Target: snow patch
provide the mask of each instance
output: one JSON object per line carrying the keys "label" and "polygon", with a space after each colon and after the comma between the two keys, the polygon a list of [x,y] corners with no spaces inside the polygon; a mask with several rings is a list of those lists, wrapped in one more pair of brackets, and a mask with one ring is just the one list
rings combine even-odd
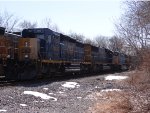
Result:
{"label": "snow patch", "polygon": [[28,105],[24,104],[20,104],[20,106],[26,107]]}
{"label": "snow patch", "polygon": [[105,92],[114,91],[122,91],[119,89],[104,89],[106,90],[101,90],[101,92]]}
{"label": "snow patch", "polygon": [[44,90],[48,90],[48,88],[43,88]]}
{"label": "snow patch", "polygon": [[81,99],[83,97],[77,97],[77,99]]}
{"label": "snow patch", "polygon": [[102,87],[96,86],[94,87],[96,88],[100,88]]}
{"label": "snow patch", "polygon": [[32,91],[24,91],[24,94],[27,94],[32,95],[36,97],[40,97],[40,98],[48,100],[48,99],[52,99],[53,101],[57,101],[57,98],[55,98],[43,93]]}
{"label": "snow patch", "polygon": [[71,88],[76,88],[74,87],[79,88],[80,86],[78,83],[74,82],[67,82],[61,86],[64,86],[62,87]]}
{"label": "snow patch", "polygon": [[57,92],[60,94],[64,94],[65,93],[61,91]]}
{"label": "snow patch", "polygon": [[127,79],[129,77],[127,76],[120,76],[108,75],[110,76],[106,76],[105,79],[106,80],[120,80]]}
{"label": "snow patch", "polygon": [[48,93],[49,95],[53,95],[53,93]]}
{"label": "snow patch", "polygon": [[8,110],[0,109],[0,112],[6,112]]}
{"label": "snow patch", "polygon": [[13,99],[13,97],[9,96],[9,98]]}

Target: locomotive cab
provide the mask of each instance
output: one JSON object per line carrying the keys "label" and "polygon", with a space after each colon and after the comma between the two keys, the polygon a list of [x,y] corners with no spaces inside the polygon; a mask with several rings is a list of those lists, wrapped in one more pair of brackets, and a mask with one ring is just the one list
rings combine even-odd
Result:
{"label": "locomotive cab", "polygon": [[39,39],[37,38],[35,38],[34,34],[30,33],[29,32],[28,36],[21,37],[18,41],[18,57],[19,55],[18,59],[19,59],[17,68],[19,68],[17,73],[18,73],[17,79],[22,80],[28,79],[32,79],[36,77],[38,72],[37,73],[38,69],[37,71],[37,65],[39,57],[39,53],[40,49]]}
{"label": "locomotive cab", "polygon": [[119,63],[119,53],[118,52],[114,52],[113,57],[113,63],[114,65],[118,65]]}
{"label": "locomotive cab", "polygon": [[36,38],[20,38],[19,41],[19,61],[23,61],[31,59],[29,60],[37,60],[38,59],[39,45],[39,40]]}
{"label": "locomotive cab", "polygon": [[127,55],[124,54],[119,52],[114,52],[113,56],[113,60],[114,70],[127,70],[128,69],[128,65],[127,67],[128,63],[127,65],[128,59]]}

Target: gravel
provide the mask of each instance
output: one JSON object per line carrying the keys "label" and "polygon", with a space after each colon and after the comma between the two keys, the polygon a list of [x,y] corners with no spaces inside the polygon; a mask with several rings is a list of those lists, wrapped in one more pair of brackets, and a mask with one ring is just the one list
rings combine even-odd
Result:
{"label": "gravel", "polygon": [[[12,86],[11,85],[2,87],[0,87],[0,112],[4,113],[85,113],[97,100],[91,94],[94,92],[100,92],[101,90],[110,89],[120,89],[121,86],[119,86],[114,82],[116,81],[109,81],[104,79],[107,75],[106,73],[105,75],[101,75],[84,77],[75,79],[64,79],[57,81],[56,79],[55,81],[49,80],[39,80],[35,82],[31,81],[27,82],[19,82]],[[40,98],[41,94],[47,96],[46,100],[44,97]],[[122,75],[121,73],[119,74],[111,74],[114,75]],[[28,94],[30,91],[30,93],[34,92],[34,93],[34,94]],[[35,93],[39,96],[36,95],[35,97]]]}

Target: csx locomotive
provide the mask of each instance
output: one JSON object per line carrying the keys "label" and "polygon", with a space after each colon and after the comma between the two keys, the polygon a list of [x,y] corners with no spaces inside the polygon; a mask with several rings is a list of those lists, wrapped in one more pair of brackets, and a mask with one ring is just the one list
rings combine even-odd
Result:
{"label": "csx locomotive", "polygon": [[56,32],[53,31],[47,28],[24,29],[21,36],[12,34],[4,33],[5,29],[0,27],[0,63],[1,75],[3,75],[8,79],[16,79],[18,80],[31,79],[43,77],[49,77],[53,76],[58,73],[64,74],[69,72],[74,73],[95,73],[99,72],[103,70],[112,70],[127,69],[129,65],[129,57],[126,55],[122,53],[118,52],[113,52],[108,49],[104,48],[100,48],[92,45],[90,44],[85,44],[78,41],[66,35]]}
{"label": "csx locomotive", "polygon": [[5,28],[1,27],[0,28],[0,76],[4,76],[9,78],[13,78],[11,79],[15,78],[15,74],[11,74],[16,72],[15,69],[15,64],[17,64],[18,58],[18,38],[22,37],[21,36],[13,33],[7,32],[5,32]]}

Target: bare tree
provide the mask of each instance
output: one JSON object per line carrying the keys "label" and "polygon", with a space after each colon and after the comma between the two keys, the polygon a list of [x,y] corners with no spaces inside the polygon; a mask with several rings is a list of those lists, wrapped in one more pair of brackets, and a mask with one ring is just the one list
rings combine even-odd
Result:
{"label": "bare tree", "polygon": [[109,37],[102,36],[98,36],[95,38],[96,44],[98,47],[103,47],[108,48],[108,44],[109,40],[108,41]]}
{"label": "bare tree", "polygon": [[53,23],[52,22],[50,18],[45,18],[42,22],[42,26],[50,29],[57,32],[61,32],[60,31],[57,25]]}
{"label": "bare tree", "polygon": [[148,52],[150,48],[150,1],[126,1],[125,3],[126,7],[126,11],[125,12],[120,20],[120,22],[116,24],[116,26],[118,33],[119,37],[120,37],[124,38],[127,43],[129,50],[130,50],[137,56],[138,60],[137,65],[138,63],[137,67],[144,62],[146,62],[149,60],[145,59],[145,57]]}
{"label": "bare tree", "polygon": [[50,18],[45,18],[42,22],[42,24],[44,27],[51,28],[52,24],[52,22]]}
{"label": "bare tree", "polygon": [[6,29],[6,31],[14,31],[14,30],[18,23],[19,19],[12,14],[11,14],[6,11],[5,12],[1,12],[0,15],[0,26],[7,28]]}
{"label": "bare tree", "polygon": [[123,15],[120,23],[115,25],[120,36],[124,38],[128,44],[130,46],[138,53],[139,50],[143,49],[148,47],[149,45],[148,41],[150,41],[150,2],[148,1],[127,1],[126,4],[127,8],[125,13]]}
{"label": "bare tree", "polygon": [[69,36],[73,38],[74,39],[75,39],[80,42],[84,42],[85,36],[81,34],[74,33],[70,32]]}
{"label": "bare tree", "polygon": [[120,51],[120,52],[124,51],[124,44],[125,46],[124,40],[116,36],[114,36],[109,39],[108,48],[113,51]]}
{"label": "bare tree", "polygon": [[25,20],[21,22],[20,21],[19,26],[22,30],[23,29],[33,28],[37,27],[37,23],[35,22],[32,23],[32,22]]}
{"label": "bare tree", "polygon": [[92,40],[87,38],[87,39],[84,40],[84,43],[94,45],[92,46],[96,46],[96,45],[95,41]]}

